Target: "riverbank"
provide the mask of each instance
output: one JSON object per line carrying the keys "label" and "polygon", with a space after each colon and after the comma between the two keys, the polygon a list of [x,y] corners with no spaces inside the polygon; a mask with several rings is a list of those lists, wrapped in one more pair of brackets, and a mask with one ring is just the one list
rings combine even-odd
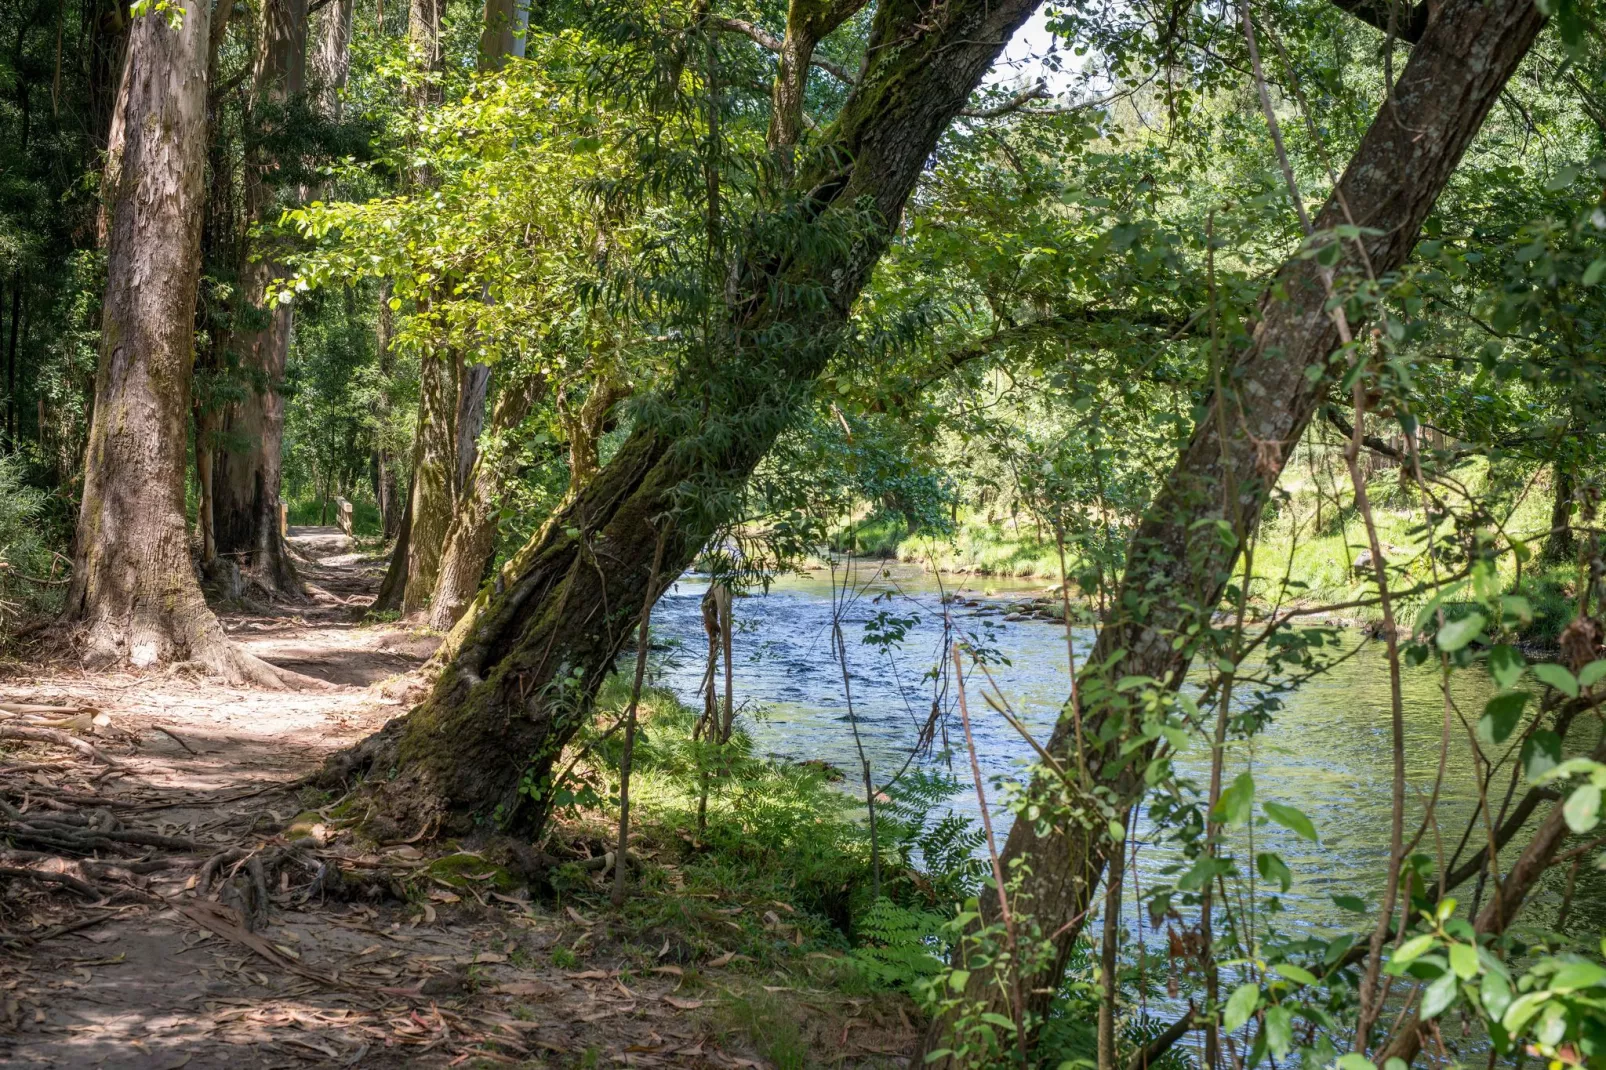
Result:
{"label": "riverbank", "polygon": [[[1337,626],[1373,627],[1382,617],[1375,602],[1376,588],[1364,520],[1353,506],[1337,506],[1329,478],[1289,474],[1254,539],[1249,605],[1262,615],[1289,608],[1312,611],[1309,619]],[[961,510],[948,532],[911,531],[902,516],[883,512],[866,515],[838,529],[832,540],[832,552],[912,564],[943,576],[1045,581],[1033,608],[1017,610],[1029,616],[1063,619],[1057,604],[1062,565],[1052,531],[1025,514],[997,519]],[[1521,637],[1537,649],[1552,648],[1576,601],[1577,568],[1573,562],[1544,562],[1538,559],[1550,522],[1549,486],[1534,479],[1500,502],[1502,512],[1483,525],[1486,530],[1498,529],[1522,543],[1524,561],[1509,552],[1498,558],[1499,576],[1509,591],[1520,578],[1533,618]],[[1425,552],[1424,519],[1414,488],[1403,488],[1397,468],[1377,473],[1367,485],[1373,519],[1396,592],[1433,586],[1435,565]],[[1476,458],[1457,470],[1465,499],[1487,508],[1491,478],[1487,462]],[[1090,621],[1097,597],[1077,584],[1075,576],[1086,568],[1073,540],[1066,548],[1073,603]],[[1396,616],[1408,621],[1432,595],[1427,591],[1396,596]],[[1455,562],[1439,562],[1441,574],[1455,573]]]}

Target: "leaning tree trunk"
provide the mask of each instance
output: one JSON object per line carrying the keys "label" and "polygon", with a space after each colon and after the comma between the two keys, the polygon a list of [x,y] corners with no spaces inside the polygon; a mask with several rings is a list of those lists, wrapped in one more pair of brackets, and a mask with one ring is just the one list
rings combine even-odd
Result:
{"label": "leaning tree trunk", "polygon": [[[464,829],[485,818],[536,826],[545,816],[519,786],[549,776],[555,756],[587,717],[595,689],[635,626],[646,595],[660,532],[664,540],[656,595],[683,571],[724,518],[717,504],[731,501],[840,346],[848,313],[888,241],[939,137],[1037,0],[951,0],[937,17],[918,7],[887,2],[873,22],[868,66],[818,153],[799,168],[800,205],[783,226],[756,225],[736,270],[732,299],[706,350],[665,386],[663,399],[675,422],[643,420],[586,488],[551,520],[464,635],[426,703],[327,766],[328,782],[367,770],[397,774],[370,787],[377,809],[410,830],[440,819],[445,829]],[[711,509],[682,509],[688,487]]]}
{"label": "leaning tree trunk", "polygon": [[428,618],[429,627],[445,632],[455,625],[472,602],[494,551],[502,500],[514,471],[516,458],[507,441],[523,421],[546,384],[545,378],[533,374],[505,385],[493,409],[489,448],[478,453],[453,517]]}
{"label": "leaning tree trunk", "polygon": [[[219,450],[214,473],[214,528],[219,553],[231,556],[270,592],[299,593],[300,585],[279,525],[284,405],[280,389],[286,366],[293,314],[290,304],[266,304],[267,288],[283,271],[271,257],[260,257],[245,266],[241,274],[246,300],[268,320],[262,329],[239,336],[243,368],[253,380],[253,389],[228,408],[223,437],[235,448]],[[307,44],[307,0],[271,0],[264,6],[262,44],[257,60],[255,93],[258,105],[280,106],[304,92]],[[273,193],[266,179],[271,162],[253,152],[248,154],[245,170],[247,218],[266,223]]]}
{"label": "leaning tree trunk", "polygon": [[[1188,668],[1194,647],[1172,639],[1206,629],[1239,556],[1239,546],[1199,534],[1212,521],[1225,520],[1235,532],[1251,531],[1291,451],[1344,364],[1336,355],[1339,337],[1316,260],[1295,257],[1284,264],[1260,304],[1260,322],[1227,379],[1232,389],[1212,401],[1134,535],[1115,617],[1099,633],[1080,692],[1106,698],[1086,704],[1082,720],[1092,789],[1123,812],[1141,797],[1146,751],[1122,753],[1137,726],[1112,686],[1121,677],[1145,677],[1178,687]],[[1498,95],[1545,22],[1532,0],[1449,0],[1430,24],[1315,224],[1320,232],[1351,222],[1368,229],[1364,244],[1371,269],[1379,275],[1399,269],[1413,248],[1419,228]],[[1033,821],[1014,823],[1004,849],[1004,871],[1023,874],[1010,909],[1055,936],[1055,954],[1040,975],[1020,978],[1029,1010],[1040,1016],[1057,985],[1101,878],[1109,840],[1099,820],[1090,831],[1038,833]],[[975,970],[964,995],[968,1017],[990,1012],[1013,1019],[1002,979],[990,970]],[[1069,769],[1077,769],[1075,725],[1063,717],[1046,748]],[[924,1051],[946,1048],[955,1023],[951,1014],[935,1019],[912,1065],[920,1065]],[[1351,242],[1343,250],[1345,270],[1364,271]],[[1219,438],[1219,405],[1230,406],[1228,442]],[[996,921],[996,902],[983,896],[984,922]],[[950,1054],[924,1064],[939,1069],[960,1065]],[[1053,786],[1041,775],[1030,790],[1047,796]],[[1237,489],[1228,509],[1228,487]]]}
{"label": "leaning tree trunk", "polygon": [[95,667],[126,662],[138,667],[192,659],[236,682],[282,683],[274,669],[233,647],[204,601],[191,563],[185,521],[186,422],[189,416],[205,148],[209,5],[206,0],[184,0],[182,25],[175,30],[161,13],[133,21],[118,125],[123,130],[119,166],[108,193],[107,282],[102,314],[102,339],[73,574],[65,615],[83,626],[85,661]]}

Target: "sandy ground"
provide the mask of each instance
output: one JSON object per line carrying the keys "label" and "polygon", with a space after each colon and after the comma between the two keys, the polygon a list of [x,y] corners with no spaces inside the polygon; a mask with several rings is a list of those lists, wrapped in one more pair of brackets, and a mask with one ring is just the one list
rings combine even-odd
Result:
{"label": "sandy ground", "polygon": [[[54,742],[0,741],[0,949],[0,1066],[129,1070],[334,1066],[760,1066],[743,1043],[701,1009],[708,996],[687,994],[675,957],[609,956],[608,920],[496,894],[470,858],[456,888],[420,874],[429,857],[409,843],[365,850],[316,823],[285,830],[310,797],[296,783],[333,751],[363,737],[400,712],[437,640],[394,626],[359,623],[383,569],[333,529],[297,529],[291,533],[310,598],[250,612],[224,610],[224,625],[249,650],[275,664],[331,682],[327,692],[235,689],[187,674],[94,674],[33,666],[0,683],[0,727],[48,725],[89,742],[114,766]],[[76,822],[74,836],[103,828],[114,841],[75,855],[36,838],[49,821]],[[276,860],[265,870],[267,902],[253,907],[251,873],[264,860]],[[352,881],[403,889],[408,897],[351,894]],[[323,868],[341,870],[348,892],[329,896]],[[855,1044],[895,1044],[868,1028],[854,1031]],[[568,970],[551,965],[558,943],[573,949]],[[88,882],[77,889],[30,873]],[[251,932],[248,915],[266,915]]]}

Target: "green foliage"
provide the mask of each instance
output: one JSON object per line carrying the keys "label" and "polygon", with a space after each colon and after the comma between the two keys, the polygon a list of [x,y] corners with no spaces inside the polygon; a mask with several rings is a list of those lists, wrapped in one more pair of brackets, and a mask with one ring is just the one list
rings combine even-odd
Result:
{"label": "green foliage", "polygon": [[40,523],[46,500],[43,492],[23,483],[21,462],[14,456],[0,455],[0,625],[14,626],[18,619],[46,614],[59,607],[63,595],[64,571],[57,566],[56,557],[47,543]]}

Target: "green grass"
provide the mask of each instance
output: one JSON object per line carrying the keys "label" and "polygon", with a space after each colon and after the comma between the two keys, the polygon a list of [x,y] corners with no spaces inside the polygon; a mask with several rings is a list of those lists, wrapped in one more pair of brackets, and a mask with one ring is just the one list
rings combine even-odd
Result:
{"label": "green grass", "polygon": [[[1303,455],[1288,465],[1279,488],[1283,495],[1268,511],[1255,535],[1251,596],[1256,606],[1332,605],[1375,598],[1371,570],[1357,571],[1355,561],[1369,543],[1361,514],[1352,506],[1347,474],[1339,467],[1324,472],[1316,482]],[[918,564],[945,572],[1059,580],[1059,561],[1053,537],[1028,520],[992,522],[962,510],[952,534],[908,533],[901,515],[875,512],[840,529],[832,540],[833,549]],[[1535,643],[1550,644],[1571,616],[1576,567],[1570,564],[1548,565],[1537,560],[1542,534],[1549,528],[1550,492],[1543,480],[1515,480],[1478,458],[1458,465],[1453,477],[1463,490],[1497,517],[1506,531],[1530,543],[1535,555],[1523,566],[1521,587],[1533,606],[1535,618],[1522,637]],[[1433,566],[1424,553],[1423,515],[1414,487],[1402,485],[1399,469],[1384,469],[1369,479],[1368,498],[1385,558],[1394,566],[1392,588],[1403,589],[1432,584]],[[1398,599],[1397,616],[1409,622],[1428,597],[1427,593]],[[1500,560],[1500,576],[1509,590],[1518,580],[1516,557],[1506,553]],[[1380,616],[1375,606],[1342,609],[1342,615],[1364,621]],[[1465,497],[1440,487],[1455,508],[1465,507]],[[1456,566],[1440,563],[1440,575],[1449,575]],[[1343,508],[1331,500],[1336,485]],[[1066,563],[1073,574],[1079,569],[1074,558]]]}
{"label": "green grass", "polygon": [[[337,521],[337,505],[333,498],[328,500],[326,513],[324,500],[317,498],[308,498],[287,503],[289,523],[294,526],[315,526],[323,524],[334,525]],[[357,536],[376,536],[382,534],[382,518],[376,505],[366,498],[352,499],[353,509],[353,534]]]}

